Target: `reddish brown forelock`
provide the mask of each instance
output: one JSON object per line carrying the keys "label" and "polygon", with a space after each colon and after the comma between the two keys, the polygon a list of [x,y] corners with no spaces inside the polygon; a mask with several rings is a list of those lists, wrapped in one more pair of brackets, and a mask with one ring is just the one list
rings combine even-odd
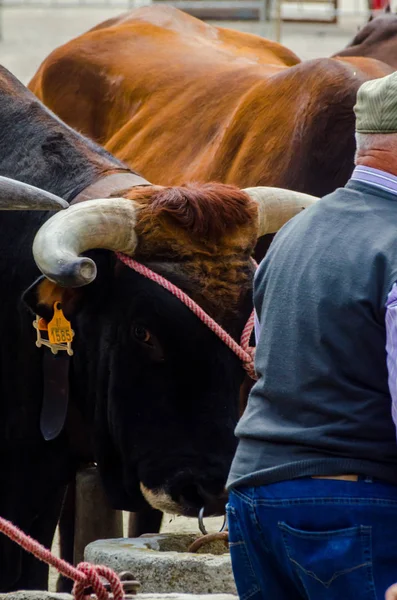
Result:
{"label": "reddish brown forelock", "polygon": [[167,187],[158,189],[153,193],[150,204],[150,209],[153,217],[162,216],[168,216],[179,226],[194,237],[202,237],[210,241],[215,241],[228,232],[251,222],[256,216],[256,207],[247,194],[234,186],[217,183],[209,183],[207,184],[188,184],[182,187]]}
{"label": "reddish brown forelock", "polygon": [[[252,276],[250,258],[257,236],[257,205],[248,195],[234,186],[215,183],[203,184],[189,184],[182,187],[162,187],[156,186],[130,190],[123,195],[140,205],[135,230],[138,237],[138,245],[134,256],[138,262],[156,263],[155,271],[169,278],[175,272],[184,283],[181,287],[212,316],[224,325],[239,313],[242,299],[250,289]],[[163,261],[166,267],[162,269]]]}

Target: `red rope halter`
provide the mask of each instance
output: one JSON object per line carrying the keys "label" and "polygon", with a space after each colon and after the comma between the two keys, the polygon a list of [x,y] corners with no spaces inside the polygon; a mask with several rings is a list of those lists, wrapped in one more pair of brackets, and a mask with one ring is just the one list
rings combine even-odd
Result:
{"label": "red rope halter", "polygon": [[101,576],[108,580],[113,594],[114,600],[122,600],[125,598],[123,587],[119,578],[113,570],[107,567],[99,565],[93,565],[85,562],[81,563],[75,568],[65,561],[55,556],[47,549],[10,522],[0,517],[0,531],[27,551],[35,556],[42,561],[54,567],[63,575],[71,579],[75,582],[73,589],[73,594],[76,600],[83,600],[88,597],[85,593],[86,588],[92,587],[98,599],[99,600],[108,600],[109,596],[108,592],[105,588],[100,579]]}
{"label": "red rope halter", "polygon": [[254,327],[254,310],[251,314],[245,326],[241,336],[240,345],[211,317],[194,301],[188,295],[175,285],[160,275],[123,253],[117,252],[116,254],[117,258],[130,268],[147,278],[158,284],[178,298],[184,304],[212,331],[239,357],[243,364],[244,368],[252,379],[257,379],[254,366],[254,361],[255,347],[248,346]]}

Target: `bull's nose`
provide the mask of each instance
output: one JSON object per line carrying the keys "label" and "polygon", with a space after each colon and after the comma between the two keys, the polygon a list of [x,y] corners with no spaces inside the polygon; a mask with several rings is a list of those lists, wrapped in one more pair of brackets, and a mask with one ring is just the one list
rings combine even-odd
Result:
{"label": "bull's nose", "polygon": [[215,515],[220,515],[224,514],[227,500],[227,496],[222,485],[216,485],[213,481],[207,484],[194,479],[190,477],[180,475],[171,482],[169,487],[172,498],[180,505],[192,510],[196,513],[204,506],[206,516]]}
{"label": "bull's nose", "polygon": [[228,501],[228,496],[226,492],[225,492],[220,495],[209,500],[204,506],[204,512],[203,516],[207,517],[208,516],[221,516],[225,515],[226,509],[226,505]]}
{"label": "bull's nose", "polygon": [[194,508],[200,509],[203,505],[207,503],[209,499],[209,495],[206,491],[204,487],[199,484],[191,483],[180,486],[180,489],[176,493],[180,504],[190,506]]}

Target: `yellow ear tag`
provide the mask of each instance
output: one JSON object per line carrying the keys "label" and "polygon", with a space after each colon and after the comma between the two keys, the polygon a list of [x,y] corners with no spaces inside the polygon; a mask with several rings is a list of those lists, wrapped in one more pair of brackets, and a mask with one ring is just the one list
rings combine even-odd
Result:
{"label": "yellow ear tag", "polygon": [[52,319],[48,324],[48,337],[51,344],[71,343],[74,335],[74,333],[71,327],[71,323],[66,319],[64,315],[59,302],[54,302],[54,315]]}
{"label": "yellow ear tag", "polygon": [[71,345],[74,335],[70,322],[65,318],[59,302],[54,302],[54,315],[51,321],[47,324],[45,320],[37,315],[35,321],[33,321],[33,326],[36,330],[37,337],[36,341],[36,345],[38,348],[45,346],[49,348],[53,354],[57,354],[60,351],[66,351],[69,356],[73,356],[73,352]]}

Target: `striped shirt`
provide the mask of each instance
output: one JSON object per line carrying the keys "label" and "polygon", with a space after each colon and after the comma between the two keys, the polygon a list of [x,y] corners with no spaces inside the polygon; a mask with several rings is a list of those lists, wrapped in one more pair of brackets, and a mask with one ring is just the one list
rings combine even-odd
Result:
{"label": "striped shirt", "polygon": [[[397,283],[394,283],[387,299],[386,306],[385,327],[386,325],[386,346],[388,377],[388,384],[392,402],[391,411],[392,417],[397,431]],[[377,187],[397,196],[397,177],[391,174],[381,170],[364,166],[356,166],[351,177],[352,180]],[[259,319],[255,312],[255,331],[256,341],[259,337],[260,327]]]}
{"label": "striped shirt", "polygon": [[[386,344],[388,375],[388,383],[392,401],[392,416],[394,423],[397,429],[397,286],[395,282],[387,298],[386,307]],[[397,177],[384,171],[368,167],[361,166],[357,166],[353,172],[352,179],[380,188],[397,196]]]}

